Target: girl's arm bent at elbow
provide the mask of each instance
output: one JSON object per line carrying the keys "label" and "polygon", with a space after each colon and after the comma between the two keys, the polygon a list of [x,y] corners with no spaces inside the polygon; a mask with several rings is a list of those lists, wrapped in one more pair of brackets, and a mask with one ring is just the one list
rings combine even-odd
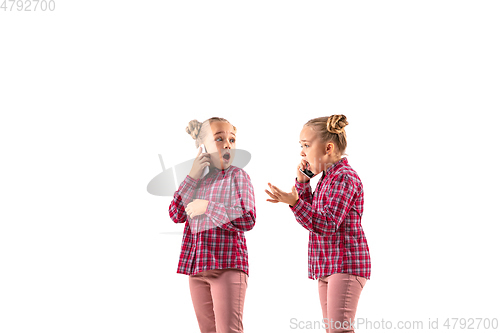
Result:
{"label": "girl's arm bent at elbow", "polygon": [[174,193],[174,197],[169,207],[169,215],[173,222],[178,223],[182,223],[186,222],[188,217],[185,211],[185,206],[191,202],[193,198],[195,190],[199,180],[193,178],[188,175],[180,185],[178,190]]}
{"label": "girl's arm bent at elbow", "polygon": [[321,236],[329,236],[334,234],[344,220],[352,205],[356,198],[356,190],[352,183],[345,179],[342,178],[332,183],[331,187],[326,196],[326,204],[318,209],[314,209],[312,204],[304,201],[300,197],[296,204],[291,208],[298,222],[309,231]]}
{"label": "girl's arm bent at elbow", "polygon": [[242,232],[251,230],[255,226],[256,215],[254,194],[254,190],[249,177],[247,173],[243,171],[234,175],[231,190],[231,202],[229,206],[226,206],[222,203],[210,201],[208,205],[205,213],[216,226],[228,230]]}

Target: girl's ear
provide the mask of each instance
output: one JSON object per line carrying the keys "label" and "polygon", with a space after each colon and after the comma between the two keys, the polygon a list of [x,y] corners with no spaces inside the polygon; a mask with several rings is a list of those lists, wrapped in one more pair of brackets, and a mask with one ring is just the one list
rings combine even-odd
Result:
{"label": "girl's ear", "polygon": [[330,142],[328,143],[327,144],[326,149],[326,153],[329,154],[333,154],[334,152],[334,144]]}

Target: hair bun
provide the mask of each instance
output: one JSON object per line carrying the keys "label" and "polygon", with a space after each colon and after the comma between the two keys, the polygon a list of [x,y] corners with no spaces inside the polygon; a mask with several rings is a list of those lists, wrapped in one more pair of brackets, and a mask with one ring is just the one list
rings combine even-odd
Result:
{"label": "hair bun", "polygon": [[332,133],[339,134],[343,132],[345,132],[344,127],[348,125],[348,123],[345,116],[343,115],[333,115],[328,118],[327,123],[327,130]]}
{"label": "hair bun", "polygon": [[196,120],[192,120],[192,122],[191,120],[186,128],[186,131],[192,138],[196,140],[198,137],[201,129],[202,125],[203,124]]}

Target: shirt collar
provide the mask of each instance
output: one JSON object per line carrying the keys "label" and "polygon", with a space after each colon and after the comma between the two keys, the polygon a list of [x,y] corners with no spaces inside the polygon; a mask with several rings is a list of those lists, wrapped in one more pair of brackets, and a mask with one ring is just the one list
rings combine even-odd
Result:
{"label": "shirt collar", "polygon": [[342,165],[346,165],[348,162],[348,161],[346,157],[342,157],[341,159],[332,165],[325,171],[323,171],[325,175],[332,173],[335,171],[337,171]]}
{"label": "shirt collar", "polygon": [[209,168],[209,173],[214,172],[214,173],[223,172],[223,173],[228,171],[229,169],[233,167],[232,163],[230,166],[223,170],[211,165]]}

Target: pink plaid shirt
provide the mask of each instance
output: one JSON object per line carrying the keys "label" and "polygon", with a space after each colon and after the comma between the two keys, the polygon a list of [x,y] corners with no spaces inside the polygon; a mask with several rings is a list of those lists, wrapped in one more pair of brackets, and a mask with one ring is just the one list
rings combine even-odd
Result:
{"label": "pink plaid shirt", "polygon": [[[250,178],[244,170],[232,165],[225,170],[211,168],[209,173],[203,178],[196,180],[188,175],[180,185],[169,207],[169,215],[175,223],[190,222],[185,224],[177,273],[193,275],[206,270],[232,268],[240,269],[248,275],[248,255],[245,237],[243,232],[251,230],[254,226],[256,217],[254,193]],[[195,199],[202,199],[210,201],[204,214],[189,218],[183,207]]]}
{"label": "pink plaid shirt", "polygon": [[361,224],[361,219],[363,212],[364,195],[363,188],[360,178],[348,163],[345,157],[326,170],[318,183],[314,193],[311,193],[310,182],[301,183],[296,180],[295,185],[300,198],[293,207],[289,205],[297,221],[305,228],[310,231],[309,237],[308,260],[308,278],[315,279],[337,273],[346,273],[356,275],[370,279],[371,263],[368,245]]}

